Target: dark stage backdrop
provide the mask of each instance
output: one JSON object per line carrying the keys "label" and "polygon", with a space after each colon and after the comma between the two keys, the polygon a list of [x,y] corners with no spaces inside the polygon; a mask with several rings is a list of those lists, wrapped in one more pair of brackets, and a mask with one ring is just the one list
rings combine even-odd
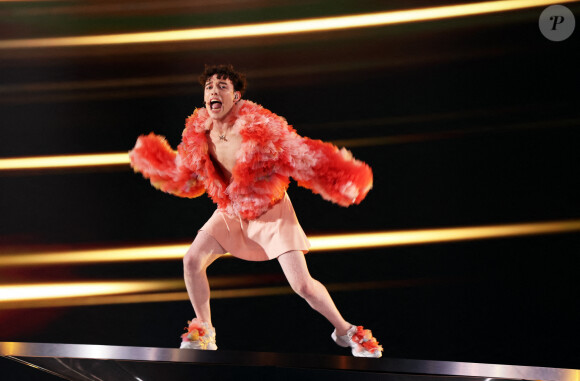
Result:
{"label": "dark stage backdrop", "polygon": [[[138,135],[156,131],[177,147],[186,117],[202,104],[202,90],[196,80],[205,63],[231,63],[248,74],[249,85],[246,97],[287,118],[300,134],[344,145],[374,169],[375,186],[361,205],[344,209],[292,184],[289,193],[306,234],[403,230],[579,219],[580,215],[580,94],[580,56],[578,31],[565,41],[553,42],[543,36],[537,24],[543,6],[510,12],[342,31],[205,41],[60,48],[0,49],[0,157],[12,157],[129,151]],[[382,288],[359,290],[347,287],[331,293],[348,320],[370,327],[385,347],[386,357],[498,363],[580,368],[578,259],[579,233],[549,235],[308,254],[307,259],[313,276],[330,285],[378,281]],[[215,207],[205,195],[195,200],[181,199],[157,191],[126,165],[99,169],[0,171],[0,254],[190,242]],[[269,2],[256,0],[223,2],[206,7],[193,2],[104,2],[100,6],[73,2],[30,2],[0,5],[1,40],[178,29],[406,9],[454,3],[447,1],[332,2],[311,0]],[[0,309],[0,341],[20,341],[178,347],[180,332],[194,312],[187,301],[66,307]],[[216,299],[212,305],[219,346],[226,350],[346,354],[330,340],[331,327],[296,295]],[[76,266],[0,267],[0,284],[89,280],[180,279],[181,261],[166,261]],[[210,277],[233,278],[247,274],[269,280],[261,286],[285,286],[278,263],[247,263],[231,258],[217,261],[209,270]],[[56,379],[1,359],[0,368],[14,380]],[[566,5],[578,17],[578,2]]]}

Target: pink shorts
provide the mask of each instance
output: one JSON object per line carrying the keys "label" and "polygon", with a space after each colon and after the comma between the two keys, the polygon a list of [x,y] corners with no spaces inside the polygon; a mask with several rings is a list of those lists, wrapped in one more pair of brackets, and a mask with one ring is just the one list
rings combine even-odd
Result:
{"label": "pink shorts", "polygon": [[310,247],[310,243],[307,238],[297,219],[291,201],[286,193],[284,198],[265,213],[256,219],[252,220],[244,220],[238,217],[231,217],[218,209],[203,226],[200,230],[210,234],[228,252],[234,256],[245,260],[256,261],[263,261],[273,259],[287,252],[297,250],[306,253]]}

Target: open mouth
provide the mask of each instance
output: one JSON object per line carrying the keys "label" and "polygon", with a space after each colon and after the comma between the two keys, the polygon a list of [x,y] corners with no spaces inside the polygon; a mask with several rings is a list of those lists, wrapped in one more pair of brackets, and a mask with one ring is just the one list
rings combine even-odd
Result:
{"label": "open mouth", "polygon": [[211,111],[212,110],[220,110],[222,107],[222,102],[221,102],[217,100],[211,100],[209,103]]}

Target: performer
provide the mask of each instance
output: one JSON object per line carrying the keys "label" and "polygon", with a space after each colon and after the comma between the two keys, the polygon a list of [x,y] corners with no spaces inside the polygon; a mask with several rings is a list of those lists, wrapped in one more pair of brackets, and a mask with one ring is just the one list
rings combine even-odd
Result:
{"label": "performer", "polygon": [[246,86],[245,76],[230,65],[206,66],[199,83],[204,87],[204,108],[198,108],[188,119],[176,153],[163,137],[152,133],[138,138],[136,145],[130,153],[132,167],[150,180],[153,186],[163,191],[182,197],[196,198],[206,192],[217,205],[216,211],[200,230],[184,257],[184,276],[188,294],[196,315],[182,336],[181,348],[217,350],[210,310],[210,292],[206,271],[207,267],[219,257],[227,252],[239,258],[252,261],[277,259],[292,288],[336,328],[330,337],[340,346],[350,347],[353,355],[359,357],[381,357],[382,349],[370,331],[350,324],[340,314],[326,288],[309,274],[304,256],[311,245],[297,220],[287,192],[290,176],[299,184],[342,206],[360,203],[372,187],[372,171],[368,165],[353,158],[350,152],[321,141],[299,136],[286,120],[255,103],[242,99]]}

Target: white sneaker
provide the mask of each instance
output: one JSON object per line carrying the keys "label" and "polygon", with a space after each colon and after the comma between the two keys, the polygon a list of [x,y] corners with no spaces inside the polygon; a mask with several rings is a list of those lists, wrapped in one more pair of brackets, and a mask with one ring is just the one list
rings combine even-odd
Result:
{"label": "white sneaker", "polygon": [[361,326],[353,326],[347,331],[347,334],[342,336],[338,336],[335,329],[331,335],[332,339],[341,347],[351,347],[351,352],[353,356],[358,357],[378,358],[382,356],[383,347],[379,345],[377,340],[372,336],[372,332],[370,330],[366,330]]}
{"label": "white sneaker", "polygon": [[196,318],[191,321],[188,321],[188,327],[184,328],[187,332],[180,337],[183,339],[179,349],[188,349],[211,350],[217,350],[215,328],[209,326],[209,324],[201,321]]}

